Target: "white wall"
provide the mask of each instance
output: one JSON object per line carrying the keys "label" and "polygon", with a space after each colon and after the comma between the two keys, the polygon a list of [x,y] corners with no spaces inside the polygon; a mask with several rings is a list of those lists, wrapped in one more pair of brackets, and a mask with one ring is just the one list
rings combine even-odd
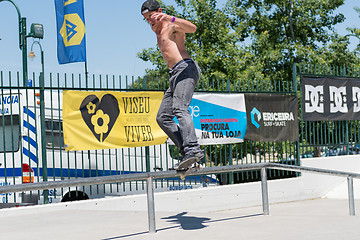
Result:
{"label": "white wall", "polygon": [[[301,161],[301,165],[304,166],[343,171],[355,173],[360,173],[360,155],[350,155],[346,156],[341,156],[322,158],[314,158],[304,159]],[[323,197],[335,199],[348,199],[348,188],[347,181],[346,177],[336,177],[325,175],[311,176],[315,174],[310,174],[309,176],[305,175],[303,176],[307,178],[307,181],[313,184],[317,184],[317,188],[321,190],[323,194],[320,196]],[[354,195],[356,199],[360,199],[360,179],[354,179]]]}

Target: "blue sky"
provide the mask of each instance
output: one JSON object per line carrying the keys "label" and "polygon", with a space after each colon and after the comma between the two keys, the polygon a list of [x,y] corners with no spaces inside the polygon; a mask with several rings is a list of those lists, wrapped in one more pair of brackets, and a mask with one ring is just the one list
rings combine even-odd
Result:
{"label": "blue sky", "polygon": [[[148,24],[145,23],[140,13],[140,8],[144,0],[133,0],[129,1],[119,0],[108,0],[100,1],[84,0],[86,28],[87,61],[89,74],[112,74],[124,76],[143,76],[145,68],[151,68],[151,64],[144,62],[136,57],[136,54],[143,49],[156,46],[156,39]],[[84,73],[84,63],[75,63],[59,65],[57,59],[57,43],[55,9],[53,0],[13,0],[18,6],[21,12],[22,16],[27,18],[27,31],[29,32],[31,23],[40,23],[44,25],[45,33],[44,39],[40,41],[45,54],[45,71],[56,73]],[[0,71],[22,71],[22,56],[18,44],[18,17],[15,9],[10,2],[0,2],[0,47]],[[353,8],[355,5],[360,6],[358,0],[346,0],[344,5],[337,11],[343,13],[347,18],[345,23],[341,24],[336,27],[340,34],[346,34],[346,27],[360,27],[360,19]],[[39,72],[41,68],[40,59],[40,50],[38,46],[34,45],[34,52],[38,57],[28,61],[28,65],[29,73],[33,72]],[[354,48],[360,41],[355,38],[351,38],[351,48]],[[33,40],[28,37],[28,53],[30,49]],[[165,4],[173,4],[174,0],[165,0]],[[221,0],[217,2],[222,5],[226,0]]]}

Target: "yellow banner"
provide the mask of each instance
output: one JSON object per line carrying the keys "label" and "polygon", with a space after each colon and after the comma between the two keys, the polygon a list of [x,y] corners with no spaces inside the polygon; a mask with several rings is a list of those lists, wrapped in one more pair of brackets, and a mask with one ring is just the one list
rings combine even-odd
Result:
{"label": "yellow banner", "polygon": [[65,147],[67,151],[80,150],[88,150],[103,149],[146,146],[165,143],[167,136],[161,129],[156,122],[156,115],[163,97],[163,92],[95,92],[73,91],[63,91],[63,124]]}

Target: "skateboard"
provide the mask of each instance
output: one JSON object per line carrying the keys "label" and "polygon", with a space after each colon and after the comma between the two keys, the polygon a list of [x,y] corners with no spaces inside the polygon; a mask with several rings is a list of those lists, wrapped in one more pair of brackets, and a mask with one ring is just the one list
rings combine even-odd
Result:
{"label": "skateboard", "polygon": [[180,178],[183,180],[185,180],[186,175],[190,174],[190,173],[198,171],[202,169],[202,166],[197,162],[196,162],[192,164],[193,165],[185,169],[179,170],[180,169],[175,170],[179,173],[180,173]]}
{"label": "skateboard", "polygon": [[200,159],[197,157],[191,157],[185,160],[180,162],[178,166],[177,165],[176,170],[185,170],[187,169],[194,164],[194,163],[199,162]]}

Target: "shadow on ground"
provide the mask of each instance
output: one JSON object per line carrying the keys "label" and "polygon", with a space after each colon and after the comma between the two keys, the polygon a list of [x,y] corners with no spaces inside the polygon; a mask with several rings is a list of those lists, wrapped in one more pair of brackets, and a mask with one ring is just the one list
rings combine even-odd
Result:
{"label": "shadow on ground", "polygon": [[[208,227],[208,225],[206,224],[213,223],[241,219],[261,216],[264,214],[255,214],[251,215],[243,216],[228,218],[213,220],[209,218],[201,217],[190,216],[186,216],[187,212],[183,212],[172,216],[160,218],[170,223],[174,224],[175,226],[168,227],[159,229],[157,229],[157,232],[164,231],[172,229],[180,228],[184,230],[197,230],[202,229]],[[105,240],[112,240],[130,237],[132,237],[149,234],[148,231],[145,231],[141,232],[113,237],[102,239]]]}
{"label": "shadow on ground", "polygon": [[180,224],[181,228],[184,230],[196,230],[201,229],[207,227],[207,225],[204,225],[204,223],[211,220],[210,218],[202,218],[191,216],[186,216],[187,212],[183,212],[176,215],[163,218],[161,219],[168,220],[167,222],[169,222],[175,224]]}

